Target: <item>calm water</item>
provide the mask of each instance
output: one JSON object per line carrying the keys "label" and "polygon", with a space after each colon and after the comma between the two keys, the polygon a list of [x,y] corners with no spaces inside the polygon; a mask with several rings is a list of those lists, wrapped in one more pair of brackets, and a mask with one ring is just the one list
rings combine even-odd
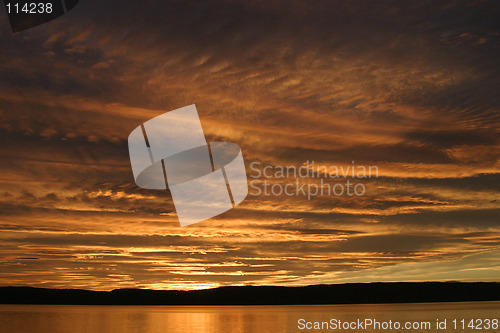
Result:
{"label": "calm water", "polygon": [[[109,332],[118,333],[142,332],[147,333],[164,333],[215,332],[219,333],[240,332],[355,332],[500,332],[500,328],[485,330],[485,322],[475,321],[474,325],[482,326],[482,330],[467,328],[471,319],[500,319],[500,302],[475,302],[469,303],[400,304],[396,305],[340,305],[318,306],[170,306],[54,306],[32,305],[0,305],[0,333],[73,333],[88,332],[105,333]],[[429,321],[432,325],[431,329],[374,329],[370,327],[349,330],[326,328],[317,330],[299,329],[300,318],[304,327],[308,321],[312,326],[314,322],[329,322],[333,319],[349,322],[368,319],[376,320],[381,325],[390,321],[418,323]],[[436,319],[447,320],[447,329],[436,329]],[[457,329],[453,329],[453,319],[457,319]],[[461,326],[460,319],[465,319],[465,330]]]}

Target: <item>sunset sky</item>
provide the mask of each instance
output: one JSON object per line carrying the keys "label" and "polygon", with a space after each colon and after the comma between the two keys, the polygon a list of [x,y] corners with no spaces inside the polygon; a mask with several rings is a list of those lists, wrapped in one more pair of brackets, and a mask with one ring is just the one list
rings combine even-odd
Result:
{"label": "sunset sky", "polygon": [[[13,35],[3,5],[0,15],[0,285],[27,285],[40,287],[109,290],[119,288],[196,289],[230,285],[299,285],[383,281],[500,281],[500,3],[496,1],[308,1],[291,0],[115,1],[83,0],[72,11],[56,20]],[[280,196],[250,195],[239,206],[217,217],[188,227],[180,227],[170,192],[137,188],[133,179],[127,143],[129,133],[142,123],[163,113],[195,103],[208,141],[234,142],[241,147],[249,175],[252,161],[269,166],[300,166],[309,161],[328,166],[366,165],[378,167],[378,177],[359,180],[367,188],[364,196]],[[296,179],[273,180],[287,183]]]}

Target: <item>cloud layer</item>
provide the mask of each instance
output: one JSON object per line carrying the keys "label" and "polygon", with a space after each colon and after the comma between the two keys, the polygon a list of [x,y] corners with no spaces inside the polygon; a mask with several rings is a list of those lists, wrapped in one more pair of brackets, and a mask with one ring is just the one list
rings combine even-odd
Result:
{"label": "cloud layer", "polygon": [[[12,36],[5,13],[0,14],[0,167],[0,284],[105,289],[132,287],[171,289],[193,289],[224,285],[255,284],[295,285],[357,281],[498,280],[500,251],[500,99],[499,95],[500,9],[495,1],[444,2],[356,1],[315,1],[313,5],[302,1],[123,1],[119,3],[83,1],[68,14],[42,26]],[[242,205],[214,219],[186,228],[180,228],[169,192],[139,189],[133,182],[126,139],[137,125],[161,113],[196,103],[208,141],[235,141],[242,149],[249,174],[252,161],[264,166],[300,166],[309,161],[326,166],[377,165],[379,178],[364,179],[365,196],[280,196],[250,195]],[[293,183],[295,178],[272,179],[272,183]]]}

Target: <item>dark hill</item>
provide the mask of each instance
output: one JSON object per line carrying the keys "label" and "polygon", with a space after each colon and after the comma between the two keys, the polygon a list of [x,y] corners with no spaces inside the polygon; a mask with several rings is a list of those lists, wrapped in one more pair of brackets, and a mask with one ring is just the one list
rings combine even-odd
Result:
{"label": "dark hill", "polygon": [[0,304],[71,304],[94,305],[270,305],[303,304],[345,304],[368,303],[404,303],[437,302],[492,301],[500,301],[500,283],[488,282],[465,283],[459,282],[402,283],[363,283],[328,285],[317,285],[301,287],[248,286],[244,287],[225,287],[195,291],[166,291],[135,289],[121,289],[110,291],[93,291],[73,289],[47,289],[27,287],[0,287]]}

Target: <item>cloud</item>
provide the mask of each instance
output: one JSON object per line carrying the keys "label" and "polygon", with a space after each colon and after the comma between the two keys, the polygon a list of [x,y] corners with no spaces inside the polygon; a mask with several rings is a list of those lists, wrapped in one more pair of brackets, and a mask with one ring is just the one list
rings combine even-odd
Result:
{"label": "cloud", "polygon": [[[500,153],[498,108],[499,30],[496,4],[492,1],[464,3],[446,2],[349,2],[318,0],[312,5],[302,1],[246,1],[162,2],[146,0],[114,2],[82,1],[73,11],[43,26],[12,35],[5,16],[0,17],[0,145],[0,267],[0,283],[102,289],[127,287],[195,289],[228,284],[297,284],[360,281],[449,279],[498,280],[495,261],[498,239]],[[263,166],[299,166],[311,160],[318,165],[377,165],[378,177],[361,180],[367,190],[363,197],[336,196],[300,197],[249,196],[242,205],[211,220],[188,228],[179,228],[169,192],[145,190],[134,186],[127,149],[127,135],[139,124],[162,113],[196,103],[208,141],[231,141],[242,147],[247,166],[256,161]],[[270,179],[272,183],[291,183],[294,179]]]}

